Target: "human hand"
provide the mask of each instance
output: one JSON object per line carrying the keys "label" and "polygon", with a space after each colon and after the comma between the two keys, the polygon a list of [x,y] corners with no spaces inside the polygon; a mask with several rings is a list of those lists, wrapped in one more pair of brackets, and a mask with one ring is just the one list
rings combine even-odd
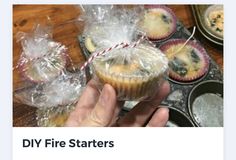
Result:
{"label": "human hand", "polygon": [[87,85],[76,106],[74,111],[70,114],[65,126],[72,127],[103,127],[114,126],[129,127],[127,126],[134,127],[148,126],[151,127],[162,127],[166,125],[169,115],[169,111],[167,107],[159,106],[162,100],[168,95],[170,90],[170,86],[168,82],[164,82],[162,86],[160,86],[158,93],[149,101],[143,101],[139,103],[129,112],[123,117],[119,119],[118,115],[124,103],[125,102],[117,101],[115,91],[111,85],[105,84],[101,92],[101,94],[97,88],[97,83],[92,79]]}

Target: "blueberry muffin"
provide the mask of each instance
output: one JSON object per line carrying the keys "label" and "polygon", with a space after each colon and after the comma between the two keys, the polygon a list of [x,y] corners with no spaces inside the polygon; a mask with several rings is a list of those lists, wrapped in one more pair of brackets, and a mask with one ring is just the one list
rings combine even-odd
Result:
{"label": "blueberry muffin", "polygon": [[197,43],[193,41],[189,41],[185,46],[183,46],[186,41],[185,39],[175,39],[168,41],[162,45],[161,45],[160,49],[165,53],[169,61],[169,69],[170,67],[169,74],[170,78],[174,79],[175,80],[182,81],[186,82],[195,80],[203,76],[208,71],[209,65],[209,59],[206,52],[204,48],[202,47]]}
{"label": "blueberry muffin", "polygon": [[224,15],[223,6],[221,5],[213,5],[209,7],[205,12],[205,22],[210,31],[214,34],[220,37],[221,38],[223,38],[224,28]]}
{"label": "blueberry muffin", "polygon": [[141,20],[140,25],[140,29],[144,32],[146,33],[147,37],[151,40],[159,40],[164,39],[168,37],[175,32],[176,28],[176,18],[172,11],[168,8],[164,6],[158,5],[155,5],[151,6],[147,6],[142,19]]}

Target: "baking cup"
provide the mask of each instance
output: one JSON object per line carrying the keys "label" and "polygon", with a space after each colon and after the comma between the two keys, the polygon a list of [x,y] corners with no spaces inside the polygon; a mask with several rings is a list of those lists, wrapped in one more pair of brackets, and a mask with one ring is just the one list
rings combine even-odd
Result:
{"label": "baking cup", "polygon": [[[191,71],[194,72],[190,75],[188,75],[188,72],[186,75],[182,76],[174,71],[170,64],[173,61],[169,60],[169,77],[174,80],[176,81],[183,82],[190,82],[196,80],[200,78],[207,73],[207,72],[209,68],[209,56],[208,58],[207,53],[205,50],[201,45],[196,42],[192,41],[189,41],[185,46],[185,47],[188,46],[194,49],[194,53],[195,53],[202,63],[202,64],[198,70],[196,71]],[[160,48],[163,52],[164,53],[168,56],[169,53],[166,53],[168,49],[169,49],[174,46],[184,44],[186,41],[186,39],[173,39],[171,40],[170,40],[161,45]],[[192,60],[191,59],[191,64],[195,63]],[[178,53],[182,53],[181,52],[184,48],[178,52]],[[187,59],[190,59],[190,54],[188,58],[187,56]],[[175,51],[177,51],[176,49]]]}
{"label": "baking cup", "polygon": [[[101,64],[101,60],[93,60],[93,69],[95,74],[95,78],[103,84],[107,83],[113,86],[116,91],[118,99],[121,100],[143,100],[153,96],[158,90],[159,85],[163,82],[165,76],[168,68],[168,60],[159,50],[155,48],[150,49],[149,47],[145,47],[144,45],[141,45],[135,49],[140,50],[140,54],[136,54],[136,56],[140,56],[140,61],[149,65],[148,68],[152,71],[141,72],[140,69],[135,69],[128,73],[125,71],[130,69],[134,61],[130,61],[130,65],[124,70],[117,70],[115,71],[111,69],[112,64],[108,64],[105,61],[105,64]],[[141,56],[141,52],[146,54],[145,58]],[[149,62],[144,62],[148,57]],[[118,67],[124,67],[122,65]],[[154,67],[156,68],[151,68],[151,66]],[[106,53],[109,54],[111,53]]]}
{"label": "baking cup", "polygon": [[[59,76],[65,67],[67,63],[67,58],[66,54],[56,54],[58,55],[53,55],[43,58],[41,58],[29,61],[20,65],[19,70],[22,76],[26,78],[28,80],[35,83],[46,82],[47,82]],[[41,61],[43,61],[48,64],[51,63],[55,63],[54,60],[56,60],[57,61],[55,66],[47,65],[43,66],[45,67],[44,70],[34,70],[33,65],[37,63],[44,63]],[[48,61],[44,60],[47,59],[48,59]],[[34,67],[36,67],[35,65]]]}
{"label": "baking cup", "polygon": [[[157,25],[152,29],[145,28],[143,25],[143,20],[141,21],[140,25],[142,31],[146,32],[148,38],[153,41],[157,41],[165,39],[171,36],[176,30],[176,17],[172,10],[169,8],[165,6],[161,5],[145,5],[147,12],[151,13],[151,12],[155,13],[157,11],[161,11],[166,14],[164,15],[168,17],[171,19],[169,19],[172,25],[167,31],[163,31],[163,27]],[[151,33],[151,32],[155,32],[156,33]]]}
{"label": "baking cup", "polygon": [[104,75],[102,72],[96,71],[97,76],[99,79],[103,84],[107,83],[113,86],[116,91],[118,95],[118,99],[127,100],[142,100],[147,98],[151,96],[151,95],[155,95],[156,91],[158,90],[158,86],[160,85],[163,80],[162,75],[149,77],[124,77],[113,74],[105,73]]}

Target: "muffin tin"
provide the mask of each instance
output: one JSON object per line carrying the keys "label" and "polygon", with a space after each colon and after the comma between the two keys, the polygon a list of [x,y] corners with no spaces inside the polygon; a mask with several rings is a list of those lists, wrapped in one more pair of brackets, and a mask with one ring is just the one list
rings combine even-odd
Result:
{"label": "muffin tin", "polygon": [[166,125],[166,127],[194,127],[195,125],[189,117],[182,111],[178,109],[173,107],[169,107],[169,119]]}
{"label": "muffin tin", "polygon": [[194,122],[196,124],[194,125],[206,127],[210,126],[217,127],[223,126],[223,83],[219,81],[215,80],[206,80],[208,81],[203,81],[196,85],[191,91],[188,98],[188,108],[190,115]]}
{"label": "muffin tin", "polygon": [[[209,58],[209,68],[206,74],[204,75],[200,78],[194,81],[188,82],[181,82],[168,78],[169,81],[171,86],[171,92],[167,98],[163,101],[162,102],[163,105],[166,105],[173,109],[175,109],[181,112],[183,112],[186,117],[191,120],[191,124],[196,124],[195,125],[196,126],[200,126],[195,123],[194,122],[194,120],[192,116],[190,116],[190,112],[188,108],[188,97],[190,93],[197,84],[208,80],[216,80],[222,83],[223,83],[223,75],[219,67],[214,60],[210,57]],[[158,42],[154,42],[155,46],[159,48],[159,46],[163,44],[167,41],[171,39],[187,39],[190,37],[191,33],[178,19],[176,23],[177,23],[176,32],[168,39],[164,41]],[[81,48],[86,59],[90,56],[90,54],[86,48],[84,44],[85,37],[79,35],[78,38]],[[135,103],[131,101],[132,102],[126,102],[121,114],[122,115],[123,115],[131,109]],[[193,37],[191,40],[197,42],[201,44],[197,39]],[[177,124],[180,122],[173,122]],[[190,126],[194,126],[194,125],[187,125]],[[179,119],[174,119],[177,120]]]}

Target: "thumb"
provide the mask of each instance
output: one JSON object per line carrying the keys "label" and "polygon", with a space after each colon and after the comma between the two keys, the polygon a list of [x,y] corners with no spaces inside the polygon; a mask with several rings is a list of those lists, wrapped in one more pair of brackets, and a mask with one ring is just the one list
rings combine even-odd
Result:
{"label": "thumb", "polygon": [[89,114],[82,124],[80,125],[85,126],[92,126],[103,127],[108,126],[111,122],[113,118],[116,106],[116,95],[115,91],[112,86],[108,85],[110,84],[105,84],[103,89],[96,104],[94,108]]}

